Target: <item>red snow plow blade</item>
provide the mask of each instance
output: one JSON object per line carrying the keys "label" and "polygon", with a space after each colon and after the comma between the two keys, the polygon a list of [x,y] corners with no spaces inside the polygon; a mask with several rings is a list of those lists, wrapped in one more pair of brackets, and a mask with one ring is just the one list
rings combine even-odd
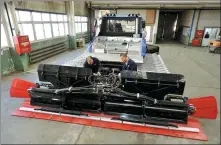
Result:
{"label": "red snow plow blade", "polygon": [[192,115],[195,117],[210,119],[216,119],[218,114],[217,103],[216,98],[213,96],[205,96],[207,97],[193,98],[188,100],[188,104],[192,104],[196,109],[196,112]]}
{"label": "red snow plow blade", "polygon": [[12,82],[12,84],[10,90],[10,96],[14,98],[30,98],[30,97],[27,90],[32,87],[36,87],[36,84],[31,82],[26,81],[19,79],[14,79]]}

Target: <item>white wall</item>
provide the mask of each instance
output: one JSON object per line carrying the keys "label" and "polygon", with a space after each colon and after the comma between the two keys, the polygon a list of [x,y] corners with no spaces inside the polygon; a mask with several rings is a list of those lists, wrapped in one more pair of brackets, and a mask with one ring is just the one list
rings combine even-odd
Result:
{"label": "white wall", "polygon": [[186,10],[182,12],[180,16],[179,22],[179,26],[191,26],[193,14],[194,12],[194,10]]}
{"label": "white wall", "polygon": [[220,10],[201,10],[199,19],[198,24],[197,30],[204,30],[205,27],[220,27]]}
{"label": "white wall", "polygon": [[87,5],[86,5],[84,0],[76,0],[74,1],[75,7],[75,15],[78,16],[88,16],[88,10]]}
{"label": "white wall", "polygon": [[43,2],[35,1],[16,1],[18,2],[13,2],[15,3],[15,7],[17,8],[31,10],[42,11],[49,12],[66,13],[65,4],[65,2],[51,1],[41,1]]}

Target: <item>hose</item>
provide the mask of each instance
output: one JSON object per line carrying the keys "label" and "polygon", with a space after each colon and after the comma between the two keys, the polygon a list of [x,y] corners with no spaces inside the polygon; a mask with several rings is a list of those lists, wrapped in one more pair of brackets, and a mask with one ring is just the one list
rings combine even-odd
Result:
{"label": "hose", "polygon": [[116,89],[117,93],[121,93],[125,95],[132,96],[142,100],[147,100],[153,102],[154,104],[158,101],[157,100],[147,96],[140,94],[139,95],[134,93],[130,93],[122,90],[120,89]]}

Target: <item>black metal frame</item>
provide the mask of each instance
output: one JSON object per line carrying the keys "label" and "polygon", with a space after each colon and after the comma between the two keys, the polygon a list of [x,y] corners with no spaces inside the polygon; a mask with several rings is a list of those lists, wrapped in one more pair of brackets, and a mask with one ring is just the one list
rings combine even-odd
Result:
{"label": "black metal frame", "polygon": [[[188,98],[182,96],[185,84],[185,82],[182,75],[172,74],[147,73],[141,74],[137,72],[127,71],[121,71],[121,77],[113,73],[100,75],[101,76],[92,75],[91,69],[84,68],[41,64],[38,68],[39,81],[51,82],[51,85],[47,85],[45,89],[40,87],[45,84],[39,84],[38,87],[29,89],[28,91],[31,97],[31,105],[43,106],[42,110],[48,110],[51,112],[64,112],[68,114],[87,115],[81,112],[89,112],[110,114],[120,116],[112,119],[126,121],[161,125],[164,126],[173,126],[168,122],[174,122],[186,124],[188,119],[188,115],[193,114],[195,110],[193,106],[190,106],[187,102]],[[154,93],[149,93],[150,89],[162,88],[163,85],[173,86],[169,89],[165,89],[164,91],[160,91],[160,89]],[[140,91],[130,88],[135,85],[135,86],[139,87]],[[45,109],[44,107],[49,108],[50,109]],[[174,95],[175,93],[179,95]]]}

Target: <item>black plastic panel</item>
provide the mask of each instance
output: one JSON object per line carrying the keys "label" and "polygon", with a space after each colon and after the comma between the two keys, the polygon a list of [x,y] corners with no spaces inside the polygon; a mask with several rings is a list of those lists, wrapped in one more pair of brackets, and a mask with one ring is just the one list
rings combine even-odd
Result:
{"label": "black plastic panel", "polygon": [[49,82],[53,84],[56,88],[60,88],[74,86],[78,86],[89,85],[89,83],[87,80],[87,79],[91,74],[92,76],[92,70],[89,68],[74,67],[57,65],[41,64],[38,67],[38,73],[39,81]]}

